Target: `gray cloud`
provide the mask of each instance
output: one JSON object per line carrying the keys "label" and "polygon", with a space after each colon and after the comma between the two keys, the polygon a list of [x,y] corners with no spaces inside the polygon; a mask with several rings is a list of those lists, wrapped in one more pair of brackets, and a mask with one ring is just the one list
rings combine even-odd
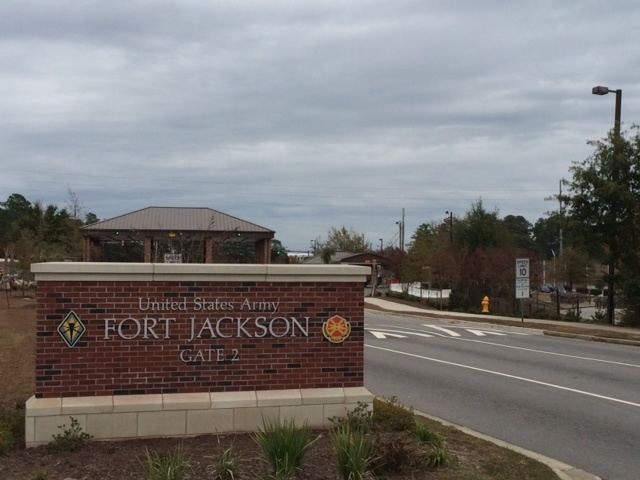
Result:
{"label": "gray cloud", "polygon": [[31,199],[64,203],[68,186],[77,192],[85,206],[104,218],[152,204],[209,206],[274,228],[289,248],[307,248],[308,241],[334,225],[350,225],[374,239],[394,240],[401,207],[407,208],[407,233],[422,222],[442,218],[446,208],[462,214],[474,199],[482,198],[487,206],[535,219],[556,206],[545,201],[573,161],[585,158],[591,152],[585,140],[603,136],[613,123],[613,97],[592,97],[589,89],[597,83],[624,89],[623,116],[626,126],[639,119],[640,44],[636,32],[640,8],[631,0],[602,9],[602,2],[444,2],[407,1],[389,2],[203,2],[183,1],[76,2],[14,1],[0,4],[0,110],[3,114],[0,142],[4,173],[0,178],[0,198],[17,190]]}

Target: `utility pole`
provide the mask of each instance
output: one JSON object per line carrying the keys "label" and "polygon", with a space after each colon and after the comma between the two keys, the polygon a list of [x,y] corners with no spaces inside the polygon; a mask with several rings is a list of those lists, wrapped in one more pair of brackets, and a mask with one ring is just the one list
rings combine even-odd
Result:
{"label": "utility pole", "polygon": [[450,243],[453,244],[453,212],[451,211],[445,211],[445,215],[446,213],[449,217],[449,231]]}
{"label": "utility pole", "polygon": [[384,253],[383,252],[383,239],[381,238],[379,239],[380,245],[380,254]]}
{"label": "utility pole", "polygon": [[563,179],[560,179],[559,184],[559,192],[558,196],[559,208],[559,225],[560,223],[559,232],[559,257],[562,257],[563,251],[563,213],[564,215],[562,196],[562,189]]}
{"label": "utility pole", "polygon": [[401,242],[401,252],[403,252],[404,254],[405,248],[405,208],[402,208],[402,220],[401,227],[402,225]]}
{"label": "utility pole", "polygon": [[562,197],[562,185],[565,179],[559,179],[559,192],[557,196],[554,195],[545,197],[544,200],[553,200],[557,199],[559,203],[559,209],[558,213],[559,217],[559,246],[558,257],[562,257],[563,251],[563,219],[564,211]]}
{"label": "utility pole", "polygon": [[404,249],[405,223],[405,210],[406,209],[402,208],[402,216],[400,221],[396,221],[396,223],[399,227],[399,244],[400,252],[404,253]]}

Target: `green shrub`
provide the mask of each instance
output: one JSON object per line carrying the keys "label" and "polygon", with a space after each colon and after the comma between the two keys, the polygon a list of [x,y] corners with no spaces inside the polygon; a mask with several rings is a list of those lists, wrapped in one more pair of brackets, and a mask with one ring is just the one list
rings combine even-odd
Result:
{"label": "green shrub", "polygon": [[391,398],[383,400],[375,399],[372,419],[375,427],[381,430],[388,431],[412,431],[415,425],[414,416],[412,409],[408,409],[399,404],[395,396]]}
{"label": "green shrub", "polygon": [[181,446],[179,446],[172,451],[167,453],[159,453],[154,450],[145,449],[145,455],[142,462],[146,475],[147,480],[183,480],[190,469],[190,464]]}
{"label": "green shrub", "polygon": [[374,448],[372,443],[368,437],[363,432],[356,430],[352,430],[346,423],[333,430],[331,434],[332,438],[333,447],[337,456],[338,467],[341,476],[343,480],[364,480],[373,478],[372,470],[377,459],[374,454]]}
{"label": "green shrub", "polygon": [[594,312],[591,317],[591,321],[592,321],[596,323],[606,323],[607,321],[607,313],[604,309],[600,308],[599,308],[594,311]]}
{"label": "green shrub", "polygon": [[442,446],[444,443],[442,436],[437,433],[432,431],[425,425],[421,423],[416,423],[415,431],[415,435],[419,442],[430,445],[437,446]]}
{"label": "green shrub", "polygon": [[15,439],[11,430],[9,427],[2,423],[0,423],[0,455],[3,455],[7,453],[13,448]]}
{"label": "green shrub", "polygon": [[62,432],[53,435],[53,441],[48,444],[48,449],[52,452],[65,452],[74,451],[84,447],[88,440],[92,438],[92,436],[83,431],[78,422],[74,417],[69,417],[71,421],[69,428],[66,428],[66,424],[57,427]]}
{"label": "green shrub", "polygon": [[235,480],[239,462],[238,457],[232,446],[224,450],[224,451],[217,459],[215,463],[215,473],[214,480]]}
{"label": "green shrub", "polygon": [[358,402],[356,407],[352,410],[348,410],[345,417],[330,417],[329,420],[332,425],[337,428],[343,425],[348,425],[353,430],[357,430],[366,433],[370,431],[373,423],[373,413],[369,405],[364,402]]}
{"label": "green shrub", "polygon": [[272,474],[273,478],[280,479],[292,478],[300,468],[304,456],[309,448],[318,438],[311,440],[311,432],[307,422],[301,427],[297,427],[293,419],[281,422],[263,418],[263,427],[254,434],[254,439],[261,448],[265,457],[273,469]]}

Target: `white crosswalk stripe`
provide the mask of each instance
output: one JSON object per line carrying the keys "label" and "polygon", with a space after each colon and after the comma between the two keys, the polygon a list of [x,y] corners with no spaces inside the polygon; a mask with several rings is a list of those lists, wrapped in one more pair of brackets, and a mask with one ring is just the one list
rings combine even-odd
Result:
{"label": "white crosswalk stripe", "polygon": [[[489,335],[500,336],[509,336],[512,332],[498,331],[491,329],[482,329],[457,326],[450,326],[448,328],[437,325],[427,324],[423,324],[428,330],[423,329],[418,330],[403,326],[397,325],[389,325],[365,327],[366,330],[378,339],[393,338],[407,338],[407,336],[415,336],[427,338],[439,337],[448,338],[460,338],[471,335],[477,337],[485,337]],[[525,333],[513,332],[515,335],[529,335]]]}
{"label": "white crosswalk stripe", "polygon": [[373,329],[369,328],[364,328],[372,334],[377,338],[385,338],[386,336],[400,338],[406,338],[407,335],[423,337],[428,338],[433,338],[433,335],[422,333],[410,331],[388,329],[384,328],[377,328]]}
{"label": "white crosswalk stripe", "polygon": [[398,334],[386,332],[377,331],[373,330],[369,330],[369,332],[379,339],[384,339],[388,337],[401,338],[407,338],[407,336],[405,335]]}
{"label": "white crosswalk stripe", "polygon": [[482,330],[472,329],[466,328],[465,330],[477,336],[486,336],[487,334],[492,335],[500,336],[504,336],[507,334],[498,332],[486,330]]}
{"label": "white crosswalk stripe", "polygon": [[426,324],[423,324],[423,326],[440,331],[449,335],[452,337],[459,337],[462,336],[458,333],[450,329],[439,326]]}

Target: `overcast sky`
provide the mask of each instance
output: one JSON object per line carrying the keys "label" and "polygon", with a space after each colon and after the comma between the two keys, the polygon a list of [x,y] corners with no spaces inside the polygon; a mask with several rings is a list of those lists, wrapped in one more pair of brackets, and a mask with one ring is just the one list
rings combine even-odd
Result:
{"label": "overcast sky", "polygon": [[590,87],[600,84],[623,89],[623,127],[640,122],[640,1],[620,1],[356,1],[128,1],[2,0],[0,11],[0,200],[17,191],[33,201],[65,205],[70,187],[86,209],[106,218],[147,206],[207,206],[271,228],[289,249],[307,249],[311,240],[334,226],[352,227],[373,241],[398,242],[397,221],[405,206],[407,241],[420,223],[444,218],[447,209],[461,216],[477,198],[501,213],[523,215],[532,222],[557,205],[543,198],[554,194],[572,162],[584,159],[592,151],[585,141],[602,137],[613,125],[615,96],[593,97]]}

